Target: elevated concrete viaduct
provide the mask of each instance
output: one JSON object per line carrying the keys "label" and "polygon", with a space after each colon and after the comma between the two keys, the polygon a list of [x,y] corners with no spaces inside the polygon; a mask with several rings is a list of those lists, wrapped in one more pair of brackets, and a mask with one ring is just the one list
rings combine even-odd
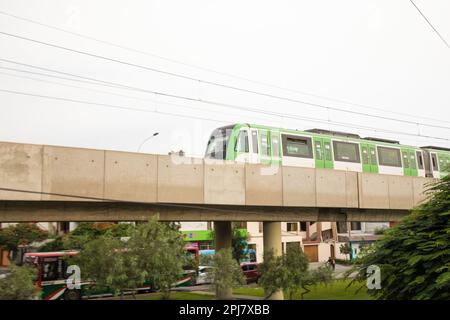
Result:
{"label": "elevated concrete viaduct", "polygon": [[[274,167],[245,163],[209,161],[193,158],[99,150],[0,142],[0,222],[75,221],[143,221],[158,213],[161,220],[174,221],[215,221],[217,250],[231,246],[231,221],[264,221],[264,251],[272,250],[276,254],[281,254],[280,221],[396,221],[407,215],[412,208],[425,199],[424,190],[433,179],[321,169],[290,167]],[[227,298],[232,292],[228,289],[216,293],[219,298]],[[282,292],[278,292],[271,298],[282,299]]]}

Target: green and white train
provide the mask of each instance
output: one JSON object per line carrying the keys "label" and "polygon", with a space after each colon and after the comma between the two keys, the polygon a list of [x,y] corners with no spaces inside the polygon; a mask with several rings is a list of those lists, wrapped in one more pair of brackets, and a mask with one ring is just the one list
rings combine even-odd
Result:
{"label": "green and white train", "polygon": [[302,131],[247,124],[234,124],[214,130],[209,140],[205,156],[207,158],[244,162],[313,168],[322,168],[370,173],[440,178],[448,174],[450,165],[450,149],[446,148],[429,146],[421,147],[402,145],[397,141],[369,137],[363,138],[356,134],[314,129]]}

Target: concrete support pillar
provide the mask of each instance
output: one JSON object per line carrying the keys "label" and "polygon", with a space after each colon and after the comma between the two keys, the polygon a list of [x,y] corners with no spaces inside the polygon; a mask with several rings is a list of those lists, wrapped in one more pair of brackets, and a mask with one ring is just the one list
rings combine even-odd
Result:
{"label": "concrete support pillar", "polygon": [[[215,248],[216,252],[223,249],[231,248],[232,244],[232,227],[231,222],[227,221],[214,221],[215,239]],[[226,288],[222,290],[216,290],[216,299],[223,300],[232,299],[232,288]]]}
{"label": "concrete support pillar", "polygon": [[[264,253],[268,252],[273,251],[275,256],[282,256],[282,250],[281,227],[281,222],[263,222],[263,235]],[[270,300],[282,300],[284,299],[282,290],[279,290],[271,295]]]}

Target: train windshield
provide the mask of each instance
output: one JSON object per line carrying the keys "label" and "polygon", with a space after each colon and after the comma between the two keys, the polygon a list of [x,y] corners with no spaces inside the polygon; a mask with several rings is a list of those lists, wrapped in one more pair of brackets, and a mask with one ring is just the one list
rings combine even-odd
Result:
{"label": "train windshield", "polygon": [[207,158],[226,160],[226,152],[229,139],[234,125],[230,126],[219,128],[213,131],[209,140],[205,156]]}

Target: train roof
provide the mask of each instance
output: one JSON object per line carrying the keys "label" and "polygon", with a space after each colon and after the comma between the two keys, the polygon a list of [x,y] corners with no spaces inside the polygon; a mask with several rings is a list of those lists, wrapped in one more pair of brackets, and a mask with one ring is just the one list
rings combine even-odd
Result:
{"label": "train roof", "polygon": [[443,151],[450,151],[450,148],[441,147],[435,146],[424,146],[420,148],[425,149],[431,149]]}
{"label": "train roof", "polygon": [[334,136],[341,136],[350,138],[361,139],[361,138],[358,134],[342,132],[338,131],[327,130],[325,129],[319,129],[316,128],[312,129],[308,129],[303,131],[308,132],[309,132],[313,133],[331,135]]}
{"label": "train roof", "polygon": [[405,144],[401,144],[400,141],[381,138],[371,137],[367,137],[361,138],[358,134],[322,129],[317,128],[304,130],[283,128],[264,125],[257,124],[241,123],[236,123],[230,125],[217,128],[218,129],[242,127],[248,127],[259,128],[268,130],[273,129],[290,133],[299,134],[303,134],[310,135],[315,134],[328,136],[330,138],[336,137],[340,137],[355,141],[380,142],[378,143],[389,145],[395,145],[395,147],[405,147],[419,150],[420,149],[432,149],[437,150],[446,151],[450,152],[450,148],[431,146],[422,147],[409,145]]}
{"label": "train roof", "polygon": [[396,140],[385,139],[383,138],[369,137],[365,137],[362,139],[367,140],[381,142],[395,144],[400,144],[400,142]]}

